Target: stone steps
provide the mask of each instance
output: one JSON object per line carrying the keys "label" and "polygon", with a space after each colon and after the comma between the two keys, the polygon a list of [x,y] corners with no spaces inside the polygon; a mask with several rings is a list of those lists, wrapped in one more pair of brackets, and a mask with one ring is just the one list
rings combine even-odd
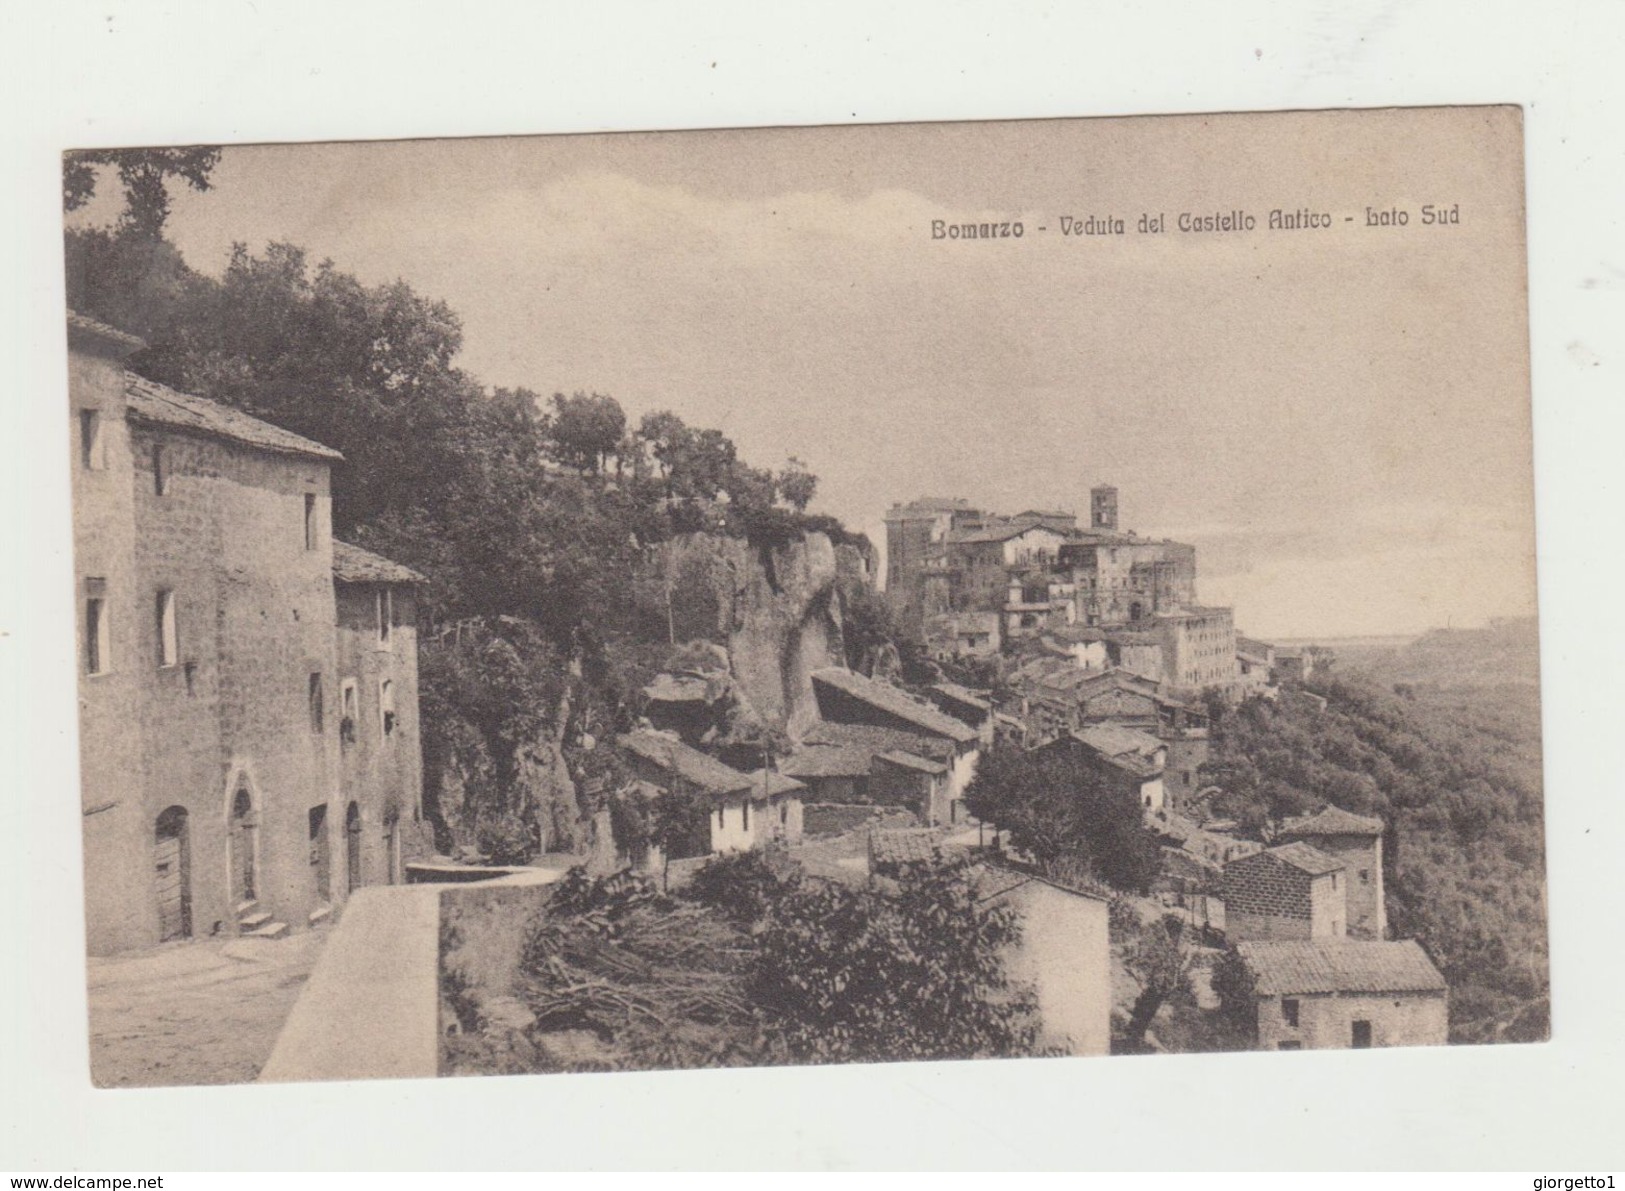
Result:
{"label": "stone steps", "polygon": [[256,910],[240,916],[238,920],[239,933],[251,933],[271,922],[271,916],[268,912]]}
{"label": "stone steps", "polygon": [[330,904],[321,904],[311,911],[308,917],[308,924],[313,927],[331,919],[334,907]]}
{"label": "stone steps", "polygon": [[267,924],[246,932],[245,937],[264,939],[278,939],[284,937],[288,934],[288,928],[285,923],[277,922],[268,922]]}

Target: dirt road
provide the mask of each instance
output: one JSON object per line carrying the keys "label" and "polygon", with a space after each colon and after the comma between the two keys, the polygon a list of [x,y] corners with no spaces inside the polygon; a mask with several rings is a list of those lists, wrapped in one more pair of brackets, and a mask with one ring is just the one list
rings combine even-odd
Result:
{"label": "dirt road", "polygon": [[327,937],[328,927],[278,940],[212,940],[171,944],[136,953],[89,960],[88,982],[92,1077],[98,1087],[175,1086],[248,1082],[257,1077]]}

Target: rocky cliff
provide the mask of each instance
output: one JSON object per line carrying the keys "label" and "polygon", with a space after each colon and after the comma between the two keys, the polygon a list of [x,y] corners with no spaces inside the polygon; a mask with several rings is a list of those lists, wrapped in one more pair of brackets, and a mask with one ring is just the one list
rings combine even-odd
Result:
{"label": "rocky cliff", "polygon": [[846,664],[840,592],[850,583],[868,583],[873,563],[855,545],[835,545],[825,533],[809,533],[778,547],[757,546],[741,539],[702,534],[684,535],[653,548],[638,587],[640,618],[647,630],[676,643],[705,639],[723,647],[740,699],[765,725],[795,733],[816,718],[809,673],[821,667]]}

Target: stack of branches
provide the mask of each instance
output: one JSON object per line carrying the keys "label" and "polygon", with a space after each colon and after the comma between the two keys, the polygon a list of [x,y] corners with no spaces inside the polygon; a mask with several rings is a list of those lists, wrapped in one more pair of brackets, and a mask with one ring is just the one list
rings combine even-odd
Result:
{"label": "stack of branches", "polygon": [[748,936],[720,915],[695,905],[670,901],[640,880],[617,877],[618,887],[583,880],[562,882],[547,915],[537,925],[525,944],[518,992],[536,1021],[529,1031],[534,1040],[571,1031],[589,1031],[613,1061],[586,1064],[594,1067],[635,1068],[716,1065],[748,1061],[759,1048],[760,1027],[745,987],[752,950]]}

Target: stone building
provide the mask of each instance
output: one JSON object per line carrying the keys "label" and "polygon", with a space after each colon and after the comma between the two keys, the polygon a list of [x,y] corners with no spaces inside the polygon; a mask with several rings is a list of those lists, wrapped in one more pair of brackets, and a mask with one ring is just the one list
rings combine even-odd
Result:
{"label": "stone building", "polygon": [[747,774],[687,745],[671,733],[642,729],[621,736],[617,742],[632,773],[653,788],[651,792],[671,789],[678,780],[686,783],[708,803],[708,830],[705,840],[694,840],[679,851],[687,855],[743,851],[777,842],[791,845],[799,842],[803,833],[802,783],[784,774],[763,769]]}
{"label": "stone building", "polygon": [[1277,838],[1283,841],[1300,841],[1342,862],[1347,870],[1347,926],[1350,937],[1382,940],[1387,934],[1383,869],[1383,835],[1386,827],[1381,819],[1356,815],[1329,804],[1317,814],[1285,823]]}
{"label": "stone building", "polygon": [[[353,545],[335,540],[332,544],[337,623],[338,725],[343,813],[345,893],[366,885],[400,883],[403,879],[403,826],[421,819],[422,762],[418,716],[418,661],[416,588],[423,578],[409,569]],[[324,849],[331,833],[318,832],[313,824],[313,848]]]}
{"label": "stone building", "polygon": [[[339,453],[235,410],[135,377],[122,364],[141,342],[75,314],[68,321],[81,720],[80,740],[88,947],[94,955],[207,934],[296,930],[325,916],[359,879],[389,879],[383,816],[393,807],[397,851],[401,822],[421,818],[420,747],[417,731],[415,633],[400,622],[392,660],[365,673],[388,686],[395,717],[388,754],[344,750],[340,711],[345,673],[359,685],[363,669],[340,621],[328,480]],[[358,809],[357,867],[335,872],[336,840],[352,804]],[[381,587],[406,594],[414,577],[397,567]],[[411,616],[410,595],[402,594],[399,616]]]}
{"label": "stone building", "polygon": [[1224,867],[1223,894],[1226,917],[1226,935],[1229,941],[1328,939],[1344,938],[1347,926],[1346,879],[1344,862],[1302,843],[1289,843],[1229,862]]}
{"label": "stone building", "polygon": [[[821,721],[820,730],[827,733],[842,726],[885,729],[933,742],[938,755],[924,753],[913,747],[879,750],[888,753],[897,752],[946,764],[941,782],[932,784],[931,802],[924,812],[927,823],[958,822],[965,790],[974,776],[982,742],[982,731],[888,683],[841,668],[827,668],[812,672],[811,678]],[[856,743],[842,739],[836,743]]]}
{"label": "stone building", "polygon": [[988,903],[1012,907],[1020,916],[1021,932],[1004,956],[1010,979],[1030,985],[1035,992],[1040,1028],[1039,1043],[1057,1053],[1076,1056],[1110,1053],[1112,989],[1107,897],[1101,893],[990,862],[979,869],[979,893]]}
{"label": "stone building", "polygon": [[1242,681],[1231,609],[1196,604],[1196,551],[1190,544],[1148,538],[1119,529],[1117,489],[1103,485],[1092,492],[1090,526],[1080,529],[1073,514],[1033,509],[1008,517],[975,510],[962,500],[923,498],[888,511],[888,593],[906,621],[924,628],[932,654],[941,658],[990,656],[1017,643],[1071,633],[1080,659],[1097,650],[1101,663],[1120,666],[1185,691],[1239,688]]}
{"label": "stone building", "polygon": [[1447,1044],[1448,1038],[1448,994],[1445,980],[1421,946],[1413,940],[1389,942],[1320,940],[1296,942],[1242,942],[1236,951],[1254,979],[1258,1048],[1268,1050],[1330,1049]]}
{"label": "stone building", "polygon": [[1162,679],[1174,690],[1194,692],[1211,687],[1229,688],[1234,686],[1239,677],[1236,642],[1232,611],[1228,608],[1186,607],[1176,610],[1156,613],[1155,623],[1161,646]]}
{"label": "stone building", "polygon": [[1040,747],[1070,754],[1133,797],[1144,812],[1154,814],[1163,810],[1165,797],[1164,780],[1167,752],[1164,742],[1146,733],[1113,724],[1089,724],[1061,735]]}

